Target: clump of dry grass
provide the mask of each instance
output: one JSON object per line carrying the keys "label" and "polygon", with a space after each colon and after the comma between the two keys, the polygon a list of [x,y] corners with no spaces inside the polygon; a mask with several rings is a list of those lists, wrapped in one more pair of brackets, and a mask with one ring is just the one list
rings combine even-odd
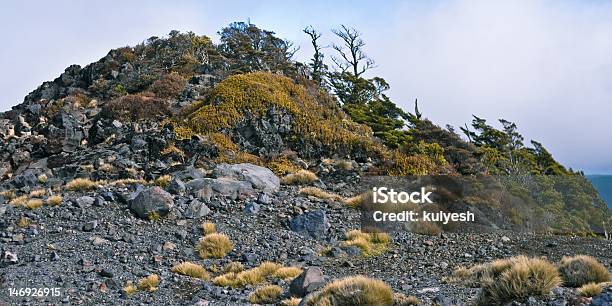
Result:
{"label": "clump of dry grass", "polygon": [[47,204],[52,206],[56,206],[61,204],[63,200],[63,198],[62,197],[58,195],[54,195],[47,198]]}
{"label": "clump of dry grass", "polygon": [[242,263],[238,262],[230,262],[223,267],[223,272],[226,273],[231,273],[229,272],[238,273],[244,271],[244,267]]}
{"label": "clump of dry grass", "polygon": [[358,230],[352,230],[346,233],[346,240],[342,242],[342,246],[347,247],[356,246],[362,250],[363,255],[368,256],[372,256],[379,255],[386,251],[389,243],[391,239],[389,235],[385,233],[365,233]]}
{"label": "clump of dry grass", "polygon": [[[213,283],[219,286],[230,287],[243,287],[247,285],[253,285],[263,283],[269,278],[275,278],[290,279],[297,276],[301,273],[301,269],[294,267],[284,267],[279,264],[271,262],[263,262],[260,266],[240,272],[230,272],[219,276],[213,279]],[[300,273],[296,273],[299,269]]]}
{"label": "clump of dry grass", "polygon": [[162,188],[166,188],[170,183],[172,180],[172,176],[170,175],[164,175],[159,177],[154,180],[153,185],[158,186]]}
{"label": "clump of dry grass", "polygon": [[204,235],[209,235],[215,233],[216,233],[216,226],[214,223],[210,222],[205,222],[203,223],[202,223],[201,227],[203,231]]}
{"label": "clump of dry grass", "polygon": [[580,296],[587,297],[593,297],[602,293],[603,290],[602,285],[595,283],[587,283],[589,284],[582,285],[577,291]]}
{"label": "clump of dry grass", "polygon": [[30,220],[29,219],[25,217],[22,217],[17,221],[16,225],[21,228],[25,228],[29,227],[30,224]]}
{"label": "clump of dry grass", "polygon": [[340,169],[349,171],[354,169],[353,164],[351,161],[345,160],[337,160],[334,162],[334,166]]}
{"label": "clump of dry grass", "polygon": [[32,197],[37,198],[41,198],[47,194],[47,190],[45,189],[36,189],[31,191],[30,190],[29,196]]}
{"label": "clump of dry grass", "polygon": [[311,196],[326,200],[333,200],[337,201],[342,199],[342,197],[336,194],[328,192],[316,187],[305,187],[298,190],[299,194],[307,196]]}
{"label": "clump of dry grass", "polygon": [[113,186],[125,187],[131,185],[146,185],[149,183],[145,180],[143,179],[139,179],[128,178],[124,179],[121,179],[110,182],[108,185]]}
{"label": "clump of dry grass", "polygon": [[27,195],[21,195],[23,196],[16,197],[9,201],[9,205],[10,204],[14,206],[25,206],[28,201],[29,200]]}
{"label": "clump of dry grass", "polygon": [[171,268],[171,271],[175,273],[187,276],[204,280],[210,280],[210,274],[205,270],[203,266],[190,262],[183,262],[176,265]]}
{"label": "clump of dry grass", "polygon": [[362,206],[362,205],[366,200],[369,195],[368,193],[364,193],[356,195],[355,196],[344,199],[344,203],[349,207],[357,209]]}
{"label": "clump of dry grass", "polygon": [[44,205],[44,201],[41,199],[29,199],[24,206],[28,209],[33,210],[41,207]]}
{"label": "clump of dry grass", "polygon": [[113,165],[111,164],[106,163],[99,166],[99,170],[103,172],[111,172],[115,169]]}
{"label": "clump of dry grass", "polygon": [[0,196],[1,196],[8,200],[11,200],[17,197],[16,192],[13,190],[6,190],[1,192],[0,191]]}
{"label": "clump of dry grass", "polygon": [[292,298],[286,299],[281,301],[281,306],[299,306],[300,303],[302,299],[294,297],[290,297]]}
{"label": "clump of dry grass", "polygon": [[387,284],[380,280],[368,278],[363,276],[354,276],[333,281],[320,290],[312,294],[308,295],[302,303],[307,306],[324,305],[393,305],[394,301],[394,295],[392,290]]}
{"label": "clump of dry grass", "polygon": [[309,184],[319,179],[318,178],[313,172],[307,170],[301,169],[303,170],[300,170],[295,173],[289,174],[281,178],[281,183],[285,185],[302,185]]}
{"label": "clump of dry grass", "polygon": [[233,249],[233,244],[227,235],[214,233],[205,236],[199,240],[196,246],[196,250],[201,259],[214,258],[222,258]]}
{"label": "clump of dry grass", "polygon": [[159,284],[160,280],[159,276],[155,274],[152,274],[148,276],[139,280],[137,288],[142,291],[147,291],[152,292],[156,291]]}
{"label": "clump of dry grass", "polygon": [[129,282],[127,282],[126,286],[123,287],[123,292],[127,295],[129,296],[137,292],[138,288],[135,286],[133,284],[130,280]]}
{"label": "clump of dry grass", "polygon": [[461,269],[457,271],[455,277],[463,277],[472,282],[481,284],[482,289],[477,301],[477,305],[500,305],[515,300],[524,300],[531,296],[537,296],[548,295],[552,289],[560,285],[562,281],[555,266],[546,260],[538,258],[531,258],[524,256],[519,256],[511,258],[495,261],[489,264],[479,265],[471,269]]}
{"label": "clump of dry grass", "polygon": [[413,296],[407,296],[401,293],[395,293],[393,297],[394,301],[393,306],[416,306],[420,304],[421,303],[419,299],[417,297]]}
{"label": "clump of dry grass", "polygon": [[73,191],[84,191],[93,190],[97,189],[98,185],[97,183],[89,179],[83,178],[78,178],[71,181],[65,185],[66,190]]}
{"label": "clump of dry grass", "polygon": [[578,287],[590,283],[598,283],[610,281],[610,274],[607,268],[591,256],[581,255],[571,257],[563,257],[559,265],[559,271],[563,279],[565,285],[573,287]]}
{"label": "clump of dry grass", "polygon": [[48,180],[48,179],[47,175],[43,173],[44,174],[40,174],[37,178],[38,182],[41,184],[45,184]]}
{"label": "clump of dry grass", "polygon": [[147,213],[147,218],[149,221],[156,222],[161,220],[161,216],[159,212],[155,211],[151,211]]}
{"label": "clump of dry grass", "polygon": [[273,304],[277,302],[283,291],[281,287],[277,285],[268,285],[266,286],[260,287],[256,289],[249,296],[249,302],[253,304]]}

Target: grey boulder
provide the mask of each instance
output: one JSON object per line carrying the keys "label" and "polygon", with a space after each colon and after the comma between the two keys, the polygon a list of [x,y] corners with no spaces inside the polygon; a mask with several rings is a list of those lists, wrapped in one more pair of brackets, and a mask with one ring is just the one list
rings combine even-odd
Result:
{"label": "grey boulder", "polygon": [[139,217],[145,219],[149,217],[153,213],[157,213],[161,216],[167,215],[174,205],[173,196],[159,187],[153,187],[141,191],[130,203],[130,210],[135,213]]}
{"label": "grey boulder", "polygon": [[237,180],[249,182],[253,188],[267,192],[277,192],[280,188],[280,179],[268,168],[246,163],[239,164],[220,164],[214,169],[213,173],[217,178],[226,177],[236,178]]}

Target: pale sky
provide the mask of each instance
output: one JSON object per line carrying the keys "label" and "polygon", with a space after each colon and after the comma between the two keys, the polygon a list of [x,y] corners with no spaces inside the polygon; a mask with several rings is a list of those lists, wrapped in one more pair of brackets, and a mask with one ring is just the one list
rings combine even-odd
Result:
{"label": "pale sky", "polygon": [[[565,165],[591,173],[612,173],[612,1],[536,1],[179,1],[8,1],[0,2],[0,32],[4,41],[0,50],[0,111],[22,102],[24,96],[44,81],[54,79],[70,64],[86,65],[103,57],[110,49],[139,43],[151,36],[164,36],[173,29],[207,35],[216,40],[216,32],[229,22],[249,19],[260,27],[271,30],[301,46],[296,59],[307,60],[311,54],[308,38],[300,31],[309,24],[323,32],[326,44],[334,41],[330,29],[342,23],[360,29],[367,44],[366,51],[379,66],[369,74],[384,77],[391,85],[390,98],[404,109],[411,110],[416,97],[424,115],[442,126],[448,123],[458,127],[471,120],[471,113],[486,118],[491,122],[501,117],[516,122],[526,138],[539,140]],[[328,56],[334,50],[326,49]]]}

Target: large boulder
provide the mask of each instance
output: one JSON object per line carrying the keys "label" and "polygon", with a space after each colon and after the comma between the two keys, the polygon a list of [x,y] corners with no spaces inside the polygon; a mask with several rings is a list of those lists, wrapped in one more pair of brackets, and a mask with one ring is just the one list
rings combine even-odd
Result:
{"label": "large boulder", "polygon": [[290,294],[300,297],[304,297],[308,294],[317,290],[324,284],[323,271],[318,267],[309,267],[304,271],[290,283]]}
{"label": "large boulder", "polygon": [[191,180],[185,185],[187,190],[197,195],[204,200],[209,200],[212,196],[216,195],[233,199],[242,199],[255,194],[257,194],[249,182],[241,181],[232,178],[224,177],[215,179],[207,178]]}
{"label": "large boulder", "polygon": [[324,236],[329,228],[330,228],[330,224],[327,218],[325,211],[321,210],[309,212],[297,216],[290,221],[289,226],[292,231],[302,234],[309,235],[314,238],[320,238]]}
{"label": "large boulder", "polygon": [[225,177],[229,177],[244,181],[250,182],[253,188],[267,192],[277,192],[280,188],[280,180],[270,169],[263,167],[247,163],[243,163],[241,164],[221,164],[216,167],[213,172],[217,178]]}
{"label": "large boulder", "polygon": [[149,217],[153,212],[163,216],[167,215],[174,205],[174,201],[172,195],[165,191],[159,187],[151,187],[153,188],[146,189],[140,192],[130,203],[130,210],[135,213],[139,217],[145,219]]}

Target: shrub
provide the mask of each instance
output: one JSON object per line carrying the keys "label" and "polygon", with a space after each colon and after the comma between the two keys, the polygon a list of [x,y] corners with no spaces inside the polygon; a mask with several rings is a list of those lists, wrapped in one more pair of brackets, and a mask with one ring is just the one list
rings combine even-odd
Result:
{"label": "shrub", "polygon": [[478,305],[499,305],[516,300],[524,300],[531,296],[539,296],[548,295],[552,289],[560,285],[562,281],[555,266],[547,261],[539,258],[528,258],[524,256],[520,256],[515,259],[500,265],[498,268],[503,271],[498,277],[482,279],[483,284],[481,292],[478,298]]}
{"label": "shrub", "polygon": [[277,285],[269,285],[258,288],[249,295],[249,302],[253,304],[272,304],[277,302],[283,291],[281,287]]}
{"label": "shrub", "polygon": [[54,195],[47,198],[47,204],[49,205],[56,206],[61,204],[63,200],[63,198],[62,197],[58,195]]}
{"label": "shrub", "polygon": [[595,258],[584,255],[580,255],[572,257],[563,257],[559,266],[559,271],[563,279],[565,285],[573,287],[578,287],[590,283],[598,283],[610,280],[610,274],[605,266],[598,262]]}
{"label": "shrub", "polygon": [[148,276],[139,280],[137,288],[139,289],[139,290],[152,292],[157,290],[157,286],[158,286],[160,281],[159,276],[155,274],[152,274]]}
{"label": "shrub", "polygon": [[164,99],[177,97],[182,91],[186,83],[185,79],[177,73],[171,73],[163,76],[157,80],[151,85],[150,90],[154,93],[156,97]]}
{"label": "shrub", "polygon": [[273,276],[274,277],[285,280],[290,280],[300,275],[303,271],[301,268],[295,267],[280,267],[272,274]]}
{"label": "shrub", "polygon": [[123,292],[127,295],[129,296],[137,292],[137,287],[133,285],[133,284],[131,281],[127,283],[126,286],[123,287]]}
{"label": "shrub", "polygon": [[328,192],[316,187],[305,187],[298,190],[299,194],[307,196],[311,196],[322,199],[327,200],[341,200],[339,199],[343,198],[336,194]]}
{"label": "shrub", "polygon": [[302,169],[295,173],[289,174],[281,178],[281,183],[287,185],[300,185],[309,184],[319,179],[318,178],[313,172],[306,170]]}
{"label": "shrub", "polygon": [[214,223],[209,222],[205,222],[201,225],[204,235],[209,235],[211,234],[216,233],[216,227]]}
{"label": "shrub", "polygon": [[292,298],[286,299],[281,301],[281,306],[299,306],[300,303],[302,299],[294,297],[290,297]]}
{"label": "shrub", "polygon": [[603,289],[601,285],[596,283],[590,283],[583,285],[579,288],[578,289],[578,293],[580,296],[587,297],[593,297],[602,293]]}
{"label": "shrub", "polygon": [[160,116],[166,116],[170,114],[170,111],[167,103],[149,95],[141,94],[129,94],[120,97],[109,102],[102,108],[102,115],[107,118],[125,121],[134,121],[155,119]]}
{"label": "shrub", "polygon": [[390,240],[390,236],[385,233],[365,233],[358,230],[352,230],[346,233],[346,240],[342,244],[342,246],[347,247],[356,246],[362,250],[363,255],[368,256],[372,256],[379,255],[386,251]]}
{"label": "shrub", "polygon": [[[218,286],[241,287],[263,283],[269,278],[280,278],[294,276],[298,268],[292,268],[294,267],[285,268],[279,264],[271,262],[265,262],[257,267],[240,272],[230,272],[219,276],[213,279],[213,283]],[[277,273],[281,268],[283,271]]]}
{"label": "shrub", "polygon": [[395,293],[393,297],[394,301],[393,306],[415,306],[420,304],[420,300],[414,296],[407,296],[403,294],[399,293]]}
{"label": "shrub", "polygon": [[233,244],[227,235],[222,234],[212,233],[200,239],[196,246],[196,250],[200,258],[204,259],[211,258],[222,258],[233,249]]}
{"label": "shrub", "polygon": [[84,191],[93,190],[97,188],[97,183],[89,179],[82,178],[78,178],[73,180],[66,184],[65,188],[70,191]]}
{"label": "shrub", "polygon": [[42,199],[31,199],[26,202],[25,207],[31,210],[36,209],[41,207],[44,203]]}
{"label": "shrub", "polygon": [[300,168],[294,164],[293,163],[288,157],[283,155],[275,158],[270,161],[267,165],[275,174],[281,176],[281,175],[285,175],[290,173],[294,173],[300,170]]}
{"label": "shrub", "polygon": [[223,272],[226,273],[231,273],[229,272],[238,273],[244,271],[244,267],[242,263],[238,262],[230,262],[223,267]]}
{"label": "shrub", "polygon": [[201,265],[190,262],[183,262],[176,265],[171,268],[172,272],[187,276],[204,280],[210,280],[210,275]]}
{"label": "shrub", "polygon": [[170,183],[172,179],[172,176],[168,175],[164,175],[155,179],[155,180],[153,183],[153,185],[158,186],[162,188],[166,188]]}
{"label": "shrub", "polygon": [[369,305],[376,306],[393,305],[394,300],[393,291],[387,284],[380,280],[368,278],[363,276],[355,276],[336,280],[328,284],[319,291],[307,296],[303,302],[305,306],[326,305]]}

